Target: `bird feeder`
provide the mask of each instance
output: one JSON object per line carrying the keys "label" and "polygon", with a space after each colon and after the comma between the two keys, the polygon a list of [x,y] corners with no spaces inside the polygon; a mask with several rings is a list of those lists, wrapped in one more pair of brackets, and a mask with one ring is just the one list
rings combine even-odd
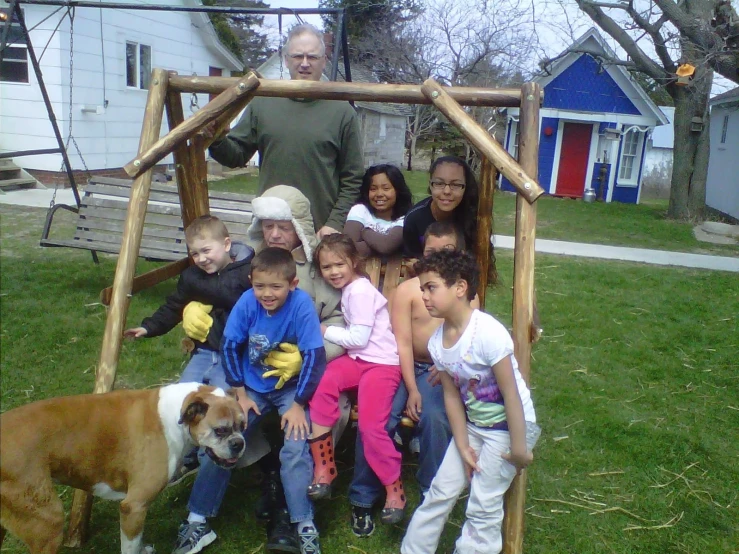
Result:
{"label": "bird feeder", "polygon": [[703,119],[700,117],[693,117],[691,120],[690,131],[693,132],[700,133],[703,129]]}

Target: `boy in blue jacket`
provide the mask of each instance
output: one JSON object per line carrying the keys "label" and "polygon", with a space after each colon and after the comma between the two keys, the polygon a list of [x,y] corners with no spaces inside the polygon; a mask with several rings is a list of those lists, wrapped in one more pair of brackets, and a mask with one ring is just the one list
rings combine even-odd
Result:
{"label": "boy in blue jacket", "polygon": [[[313,464],[307,441],[310,425],[307,406],[325,370],[326,358],[319,321],[311,296],[297,288],[296,265],[291,253],[283,248],[270,247],[263,250],[253,259],[251,267],[251,289],[243,294],[232,310],[223,334],[222,349],[227,381],[235,392],[248,420],[244,437],[248,441],[258,419],[274,409],[278,412],[285,435],[284,445],[280,451],[281,475],[291,522],[296,525],[302,554],[320,554],[318,533],[313,522],[313,506],[306,492],[313,475]],[[209,458],[202,463],[190,496],[188,519],[181,525],[174,554],[197,552],[215,540],[216,536],[207,523],[206,518],[216,516],[230,479],[230,470],[239,460],[230,460],[227,467],[220,467]],[[278,389],[278,377],[263,377],[264,371],[272,369],[264,363],[270,352],[279,348],[281,343],[297,344],[303,361],[297,380],[288,381]]]}

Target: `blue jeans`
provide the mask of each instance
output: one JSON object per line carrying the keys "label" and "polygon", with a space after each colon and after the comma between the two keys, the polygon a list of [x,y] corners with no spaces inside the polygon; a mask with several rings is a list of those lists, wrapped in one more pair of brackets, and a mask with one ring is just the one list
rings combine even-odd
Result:
{"label": "blue jeans", "polygon": [[230,387],[225,380],[225,373],[220,352],[203,348],[198,348],[192,355],[190,360],[181,375],[179,382],[196,382],[221,388],[227,391]]}
{"label": "blue jeans", "polygon": [[[424,366],[420,363],[416,363],[416,383],[422,398],[422,413],[416,428],[419,438],[420,448],[418,470],[416,475],[421,491],[426,494],[443,459],[452,436],[444,405],[442,385],[432,386],[428,381],[428,363]],[[366,461],[361,436],[357,435],[355,451],[355,465],[354,474],[349,493],[350,503],[355,506],[370,508],[382,494],[383,487]],[[386,428],[389,434],[393,437],[407,404],[408,394],[405,384],[402,380],[393,401],[390,419]]]}
{"label": "blue jeans", "polygon": [[[286,436],[280,452],[281,469],[280,473],[291,522],[296,523],[314,517],[313,504],[306,494],[313,477],[313,462],[306,439],[296,439]],[[215,517],[221,504],[231,477],[231,470],[219,467],[206,455],[201,457],[201,465],[188,502],[188,508],[191,512],[207,517]],[[253,411],[249,411],[247,427],[243,435],[247,444],[254,432],[259,432],[258,421],[268,413],[275,410],[282,416],[293,404],[297,388],[288,384],[282,389],[260,394],[247,388],[248,396],[256,403],[262,415],[258,415]],[[306,409],[306,418],[310,427],[309,413]]]}

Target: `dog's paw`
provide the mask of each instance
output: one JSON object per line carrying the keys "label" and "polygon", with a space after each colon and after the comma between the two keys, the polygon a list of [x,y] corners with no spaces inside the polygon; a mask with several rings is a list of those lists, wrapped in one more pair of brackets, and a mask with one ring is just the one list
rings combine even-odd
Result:
{"label": "dog's paw", "polygon": [[140,553],[141,554],[156,554],[156,551],[153,545],[146,545],[141,548]]}

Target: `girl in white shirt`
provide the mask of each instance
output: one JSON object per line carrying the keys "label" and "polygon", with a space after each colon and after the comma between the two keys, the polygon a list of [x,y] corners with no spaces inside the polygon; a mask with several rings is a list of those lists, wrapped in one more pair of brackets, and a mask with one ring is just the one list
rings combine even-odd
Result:
{"label": "girl in white shirt", "polygon": [[360,203],[350,209],[344,229],[344,233],[352,238],[360,255],[366,257],[374,255],[388,255],[397,252],[402,247],[404,217],[412,205],[412,195],[400,170],[396,166],[388,164],[374,165],[366,170],[360,190]]}

